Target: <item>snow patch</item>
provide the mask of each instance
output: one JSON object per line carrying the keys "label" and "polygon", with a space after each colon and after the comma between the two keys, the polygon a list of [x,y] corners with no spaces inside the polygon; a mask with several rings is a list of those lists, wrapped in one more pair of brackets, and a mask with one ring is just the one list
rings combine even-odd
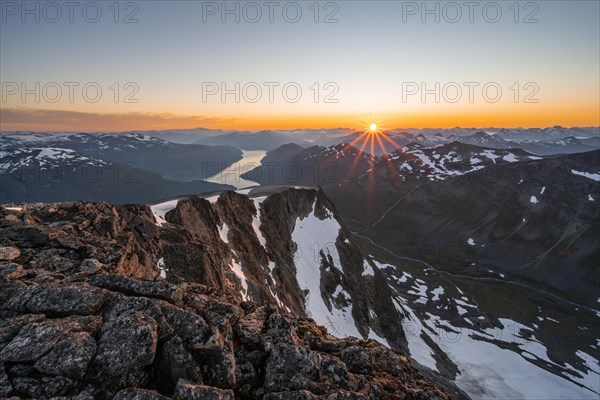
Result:
{"label": "snow patch", "polygon": [[253,217],[253,221],[252,225],[255,233],[260,243],[263,247],[266,246],[266,240],[260,230],[260,206],[262,202],[266,199],[266,196],[262,197],[258,197],[252,199],[255,205],[256,213]]}
{"label": "snow patch", "polygon": [[166,273],[168,270],[166,267],[164,259],[164,257],[162,257],[158,260],[157,264],[157,268],[158,267],[160,271],[160,275],[159,276],[164,279],[167,277]]}
{"label": "snow patch", "polygon": [[364,260],[364,270],[362,274],[362,276],[374,276],[374,271],[370,264],[369,264],[367,260]]}
{"label": "snow patch", "polygon": [[219,233],[221,240],[225,243],[229,244],[228,239],[229,228],[227,224],[224,221],[221,226],[219,228]]}
{"label": "snow patch", "polygon": [[432,301],[438,301],[440,295],[444,294],[444,288],[440,286],[437,286],[432,292],[434,296],[433,295]]}
{"label": "snow patch", "polygon": [[150,207],[155,217],[156,225],[161,226],[166,223],[165,217],[166,213],[176,208],[179,201],[177,198],[176,200],[172,200],[154,205]]}
{"label": "snow patch", "polygon": [[530,199],[530,203],[534,204],[534,205],[538,203],[539,202],[537,198],[537,197],[532,195]]}
{"label": "snow patch", "polygon": [[491,150],[484,150],[482,155],[486,157],[487,158],[492,160],[495,165],[497,159],[501,157],[495,153]]}
{"label": "snow patch", "polygon": [[368,338],[376,341],[380,343],[386,345],[384,346],[390,347],[388,341],[384,338],[383,338],[378,335],[371,329],[370,330],[368,336]]}
{"label": "snow patch", "polygon": [[244,273],[240,264],[238,264],[234,258],[232,258],[231,263],[231,268],[234,273],[236,276],[240,281],[243,289],[241,293],[242,297],[244,301],[248,301],[249,300],[248,293],[248,286],[246,277]]}
{"label": "snow patch", "polygon": [[594,180],[595,181],[600,181],[600,173],[592,173],[577,171],[572,169],[571,172],[576,175],[577,175]]}

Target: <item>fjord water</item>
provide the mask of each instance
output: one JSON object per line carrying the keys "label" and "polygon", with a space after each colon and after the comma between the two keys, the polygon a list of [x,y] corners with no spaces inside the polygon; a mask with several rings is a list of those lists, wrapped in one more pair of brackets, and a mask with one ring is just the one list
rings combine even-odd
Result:
{"label": "fjord water", "polygon": [[244,188],[256,185],[256,182],[247,180],[241,177],[241,175],[251,170],[260,166],[261,159],[265,157],[267,151],[261,150],[242,150],[242,159],[234,163],[229,167],[224,170],[213,175],[204,180],[208,182],[231,185],[238,189]]}

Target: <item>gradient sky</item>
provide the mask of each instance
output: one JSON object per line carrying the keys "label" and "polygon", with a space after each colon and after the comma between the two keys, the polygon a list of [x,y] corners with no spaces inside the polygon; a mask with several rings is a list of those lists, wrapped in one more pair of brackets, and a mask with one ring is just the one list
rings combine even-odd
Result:
{"label": "gradient sky", "polygon": [[[24,2],[3,2],[0,32],[0,76],[2,83],[0,130],[114,130],[188,128],[201,126],[210,128],[265,129],[344,127],[360,128],[374,119],[386,128],[410,127],[497,126],[600,126],[600,1],[519,2],[519,22],[515,24],[514,1],[498,1],[503,14],[497,23],[486,22],[482,9],[491,2],[482,2],[474,9],[473,22],[469,22],[468,10],[460,0],[462,16],[455,24],[446,20],[455,16],[455,9],[449,8],[437,24],[434,15],[406,15],[402,12],[413,4],[422,9],[422,2],[380,1],[337,1],[336,23],[321,22],[334,8],[320,1],[320,23],[314,23],[313,1],[299,2],[303,14],[298,23],[287,22],[282,16],[283,1],[275,9],[273,24],[269,22],[267,6],[259,0],[263,15],[257,23],[236,22],[231,14],[223,24],[220,14],[203,17],[203,7],[211,6],[202,1],[135,1],[137,23],[115,23],[111,2],[99,2],[103,15],[96,24],[84,20],[81,6],[75,9],[73,23],[69,23],[68,9],[63,6],[61,18],[55,23],[46,22],[41,9],[39,24],[33,15],[12,14],[12,5],[22,6]],[[256,81],[263,89],[263,98],[255,104],[229,96],[223,103],[218,95],[203,101],[204,82],[224,83],[229,87]],[[458,83],[464,95],[456,104],[441,98],[438,104],[431,94],[423,102],[419,94],[403,99],[403,84],[412,82],[432,88],[452,82]],[[23,103],[20,94],[7,93],[12,82],[32,88],[56,81],[64,89],[60,100],[54,103],[28,95]],[[110,87],[117,81],[124,96],[124,83],[134,82],[139,89],[136,103],[115,102]],[[310,88],[316,81],[323,97],[325,84],[332,81],[339,89],[336,103],[315,102]],[[89,82],[96,82],[104,90],[98,103],[85,102],[80,87]],[[281,87],[288,82],[296,82],[304,92],[297,103],[286,102]],[[485,101],[481,86],[494,81],[503,91],[497,103]],[[263,82],[278,82],[273,103],[268,102],[268,88]],[[72,104],[64,82],[79,82]],[[523,103],[523,96],[538,87],[537,103]],[[472,104],[464,82],[478,82]],[[120,21],[135,8],[121,1]],[[521,99],[514,101],[514,83],[519,82]],[[535,23],[522,22],[534,10],[536,5]],[[494,8],[488,8],[487,18],[495,17]],[[49,8],[47,18],[53,18],[55,11]],[[34,9],[36,1],[25,5]],[[437,2],[427,2],[431,9]],[[527,82],[536,84],[524,89]],[[227,2],[232,9],[236,2]],[[295,16],[291,7],[288,16]]]}

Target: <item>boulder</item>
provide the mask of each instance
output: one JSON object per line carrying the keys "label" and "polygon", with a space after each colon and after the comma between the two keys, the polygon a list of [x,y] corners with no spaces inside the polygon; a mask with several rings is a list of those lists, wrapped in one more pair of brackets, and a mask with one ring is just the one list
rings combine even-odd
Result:
{"label": "boulder", "polygon": [[199,365],[192,355],[185,347],[180,337],[176,336],[164,344],[163,348],[158,360],[158,365],[153,374],[156,378],[158,384],[163,392],[173,392],[173,391],[180,379],[190,382],[199,384],[202,383],[202,378]]}
{"label": "boulder", "polygon": [[156,322],[148,315],[142,312],[131,312],[122,315],[104,324],[101,329],[97,352],[94,364],[104,373],[110,376],[118,376],[130,371],[142,368],[153,363],[155,357],[158,339]]}
{"label": "boulder", "polygon": [[46,321],[38,323],[32,323],[25,325],[4,349],[0,353],[0,360],[14,362],[31,362],[36,361],[52,349],[57,342],[66,334],[65,329],[60,327],[58,324],[52,321]]}
{"label": "boulder", "polygon": [[96,349],[96,342],[88,333],[82,332],[77,332],[61,340],[54,346],[50,352],[38,360],[35,364],[35,368],[42,373],[52,375],[63,375],[71,378],[80,379],[84,377],[88,366],[94,356]]}

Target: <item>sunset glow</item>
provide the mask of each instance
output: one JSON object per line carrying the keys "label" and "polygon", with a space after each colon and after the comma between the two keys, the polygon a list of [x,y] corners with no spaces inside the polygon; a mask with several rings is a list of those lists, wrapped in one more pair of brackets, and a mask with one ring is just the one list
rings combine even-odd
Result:
{"label": "sunset glow", "polygon": [[[202,20],[202,2],[153,2],[141,2],[134,23],[115,23],[109,8],[97,24],[79,20],[72,24],[63,19],[55,23],[23,23],[20,15],[7,15],[0,32],[3,39],[0,61],[2,76],[1,130],[102,131],[183,129],[196,128],[235,130],[349,128],[360,132],[374,123],[379,131],[403,128],[597,126],[600,122],[599,2],[545,1],[535,23],[517,23],[508,5],[500,21],[491,24],[479,15],[473,23],[464,18],[456,23],[428,19],[425,24],[417,14],[402,23],[403,2],[342,2],[335,23],[316,23],[309,8],[300,22],[274,21],[223,23],[219,15]],[[355,56],[366,48],[375,56],[363,64]],[[385,127],[375,120],[364,121],[365,116],[376,114],[385,119]]]}

